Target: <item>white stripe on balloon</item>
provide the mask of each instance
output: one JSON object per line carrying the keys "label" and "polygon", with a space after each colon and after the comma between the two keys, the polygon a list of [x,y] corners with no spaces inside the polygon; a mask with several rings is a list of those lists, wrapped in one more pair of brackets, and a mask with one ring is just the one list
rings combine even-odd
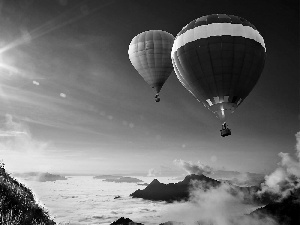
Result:
{"label": "white stripe on balloon", "polygon": [[171,57],[173,56],[174,52],[175,52],[181,47],[188,43],[204,38],[215,36],[229,35],[232,36],[238,36],[255,40],[263,46],[266,52],[266,50],[265,43],[263,38],[258,31],[249,26],[243,26],[242,24],[220,23],[214,23],[206,25],[202,25],[186,31],[186,32],[176,37],[172,48]]}

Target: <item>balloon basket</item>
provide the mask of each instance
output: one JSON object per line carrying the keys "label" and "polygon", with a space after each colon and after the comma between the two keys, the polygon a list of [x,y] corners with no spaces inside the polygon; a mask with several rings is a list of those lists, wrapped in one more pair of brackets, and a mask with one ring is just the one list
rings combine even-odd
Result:
{"label": "balloon basket", "polygon": [[227,128],[225,129],[220,130],[221,132],[221,136],[223,137],[231,135],[231,129]]}

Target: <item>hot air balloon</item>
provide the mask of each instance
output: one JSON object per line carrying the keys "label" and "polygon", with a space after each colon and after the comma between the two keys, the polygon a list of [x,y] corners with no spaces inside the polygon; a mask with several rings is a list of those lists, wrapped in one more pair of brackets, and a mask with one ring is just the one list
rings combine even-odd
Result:
{"label": "hot air balloon", "polygon": [[[242,18],[237,16],[221,14],[214,14],[201,17],[191,22],[182,29],[175,38],[171,54],[172,61],[177,77],[184,87],[200,102],[215,114],[217,118],[224,122],[229,114],[233,113],[236,108],[242,103],[249,94],[257,82],[262,72],[266,57],[266,50],[264,40],[253,24]],[[221,133],[223,137],[231,134],[230,129],[223,123]]]}
{"label": "hot air balloon", "polygon": [[174,40],[174,36],[165,31],[157,30],[150,30],[139,34],[133,38],[129,46],[128,54],[131,62],[134,67],[138,72],[151,87],[154,88],[156,94],[155,97],[155,101],[160,102],[159,93],[166,80],[167,80],[173,69],[172,63],[170,55],[172,48]]}

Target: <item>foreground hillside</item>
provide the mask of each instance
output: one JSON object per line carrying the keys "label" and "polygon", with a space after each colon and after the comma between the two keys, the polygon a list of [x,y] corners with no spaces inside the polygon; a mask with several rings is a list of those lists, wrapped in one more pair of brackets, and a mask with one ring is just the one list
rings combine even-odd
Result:
{"label": "foreground hillside", "polygon": [[56,224],[50,217],[48,213],[44,208],[37,204],[31,191],[31,190],[20,183],[8,174],[5,170],[3,164],[0,164],[0,224],[5,225],[40,225],[52,225]]}

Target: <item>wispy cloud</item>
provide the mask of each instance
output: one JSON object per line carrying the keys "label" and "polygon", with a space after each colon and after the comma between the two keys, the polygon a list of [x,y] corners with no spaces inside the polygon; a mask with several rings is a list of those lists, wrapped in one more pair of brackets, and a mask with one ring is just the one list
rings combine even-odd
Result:
{"label": "wispy cloud", "polygon": [[[5,118],[5,122],[0,131],[0,159],[3,159],[8,170],[14,172],[32,172],[30,171],[43,172],[70,173],[79,173],[83,174],[90,173],[96,173],[100,171],[106,171],[119,170],[124,172],[123,166],[132,170],[132,164],[124,162],[118,151],[112,151],[110,150],[120,145],[119,141],[105,137],[103,142],[88,143],[86,144],[82,138],[78,143],[72,138],[70,142],[60,143],[57,140],[53,141],[46,137],[40,138],[33,136],[27,123],[22,120],[22,122],[15,117],[9,114],[7,114]],[[125,143],[120,139],[120,143]],[[129,154],[123,153],[124,156]],[[114,158],[115,160],[108,160]],[[64,136],[64,141],[66,136]]]}
{"label": "wispy cloud", "polygon": [[[54,127],[78,131],[82,132],[108,136],[104,134],[101,130],[97,130],[89,127],[89,124],[93,124],[101,122],[103,128],[103,122],[107,123],[106,127],[110,127],[114,124],[108,121],[109,119],[104,118],[99,114],[101,113],[94,110],[89,110],[93,108],[89,103],[79,101],[71,95],[67,98],[66,94],[63,93],[55,95],[50,95],[36,92],[32,90],[26,90],[4,85],[3,85],[2,89],[4,93],[2,97],[5,99],[4,107],[0,111],[0,113],[5,114],[7,110],[14,114],[14,116],[29,122],[40,124],[46,126]],[[8,135],[7,131],[5,135]]]}
{"label": "wispy cloud", "polygon": [[259,194],[263,194],[266,192],[275,194],[279,196],[279,200],[286,197],[296,188],[300,188],[300,131],[296,135],[296,154],[295,152],[296,157],[292,157],[287,153],[280,152],[278,155],[281,157],[281,161],[278,164],[278,168],[275,169],[275,171],[265,177],[265,181],[262,185],[262,190]]}
{"label": "wispy cloud", "polygon": [[51,143],[34,139],[26,125],[15,121],[11,115],[7,113],[6,117],[6,121],[3,127],[0,132],[1,133],[0,138],[0,157],[4,159],[4,161],[7,165],[8,169],[16,170],[26,170],[31,169],[35,170],[42,169],[50,169],[45,160],[48,154],[48,151],[51,145]]}
{"label": "wispy cloud", "polygon": [[154,176],[158,176],[162,173],[159,171],[155,170],[155,168],[150,168],[148,171],[148,172],[147,176],[151,176],[149,177]]}
{"label": "wispy cloud", "polygon": [[25,44],[50,33],[61,28],[74,23],[79,20],[89,15],[98,11],[115,2],[116,1],[110,1],[95,7],[89,7],[83,3],[79,4],[67,11],[61,14],[53,19],[48,21],[40,26],[30,31],[25,28],[21,29],[21,36],[15,40],[7,44],[0,49],[0,54]]}
{"label": "wispy cloud", "polygon": [[152,177],[171,177],[178,176],[182,175],[182,170],[176,166],[168,165],[169,166],[163,165],[158,166],[160,167],[154,168],[150,168],[148,171],[148,172],[147,176]]}
{"label": "wispy cloud", "polygon": [[18,123],[14,121],[12,116],[9,114],[6,115],[6,120],[4,129],[0,130],[1,145],[1,150],[10,151],[15,151],[28,153],[34,151],[39,152],[43,152],[48,145],[48,143],[46,142],[38,141],[33,139],[30,132],[29,131],[24,124]]}
{"label": "wispy cloud", "polygon": [[229,193],[229,185],[224,184],[216,188],[211,188],[205,191],[199,188],[199,185],[195,184],[194,188],[191,190],[189,202],[181,203],[175,203],[171,205],[161,213],[163,221],[173,221],[182,222],[185,224],[200,224],[207,225],[211,224],[218,225],[279,225],[272,218],[266,217],[262,219],[260,218],[245,216],[245,214],[250,213],[254,208],[254,206],[244,204],[243,201],[242,194],[234,196]]}
{"label": "wispy cloud", "polygon": [[213,170],[213,168],[207,165],[205,165],[199,161],[197,163],[189,162],[180,159],[178,160],[176,159],[173,161],[175,165],[177,165],[187,172],[189,174],[197,174],[195,175],[210,174]]}
{"label": "wispy cloud", "polygon": [[[0,131],[0,158],[3,159],[9,171],[28,172],[32,171],[45,172],[49,172],[54,171],[58,172],[63,171],[70,171],[68,172],[77,171],[78,173],[78,167],[76,171],[76,166],[87,163],[87,161],[92,162],[93,166],[97,161],[101,161],[103,157],[96,157],[96,161],[85,155],[81,152],[61,149],[57,149],[54,143],[48,140],[39,140],[33,137],[28,126],[23,122],[18,121],[18,120],[8,113],[5,118],[6,120]],[[83,154],[85,160],[82,160]]]}

